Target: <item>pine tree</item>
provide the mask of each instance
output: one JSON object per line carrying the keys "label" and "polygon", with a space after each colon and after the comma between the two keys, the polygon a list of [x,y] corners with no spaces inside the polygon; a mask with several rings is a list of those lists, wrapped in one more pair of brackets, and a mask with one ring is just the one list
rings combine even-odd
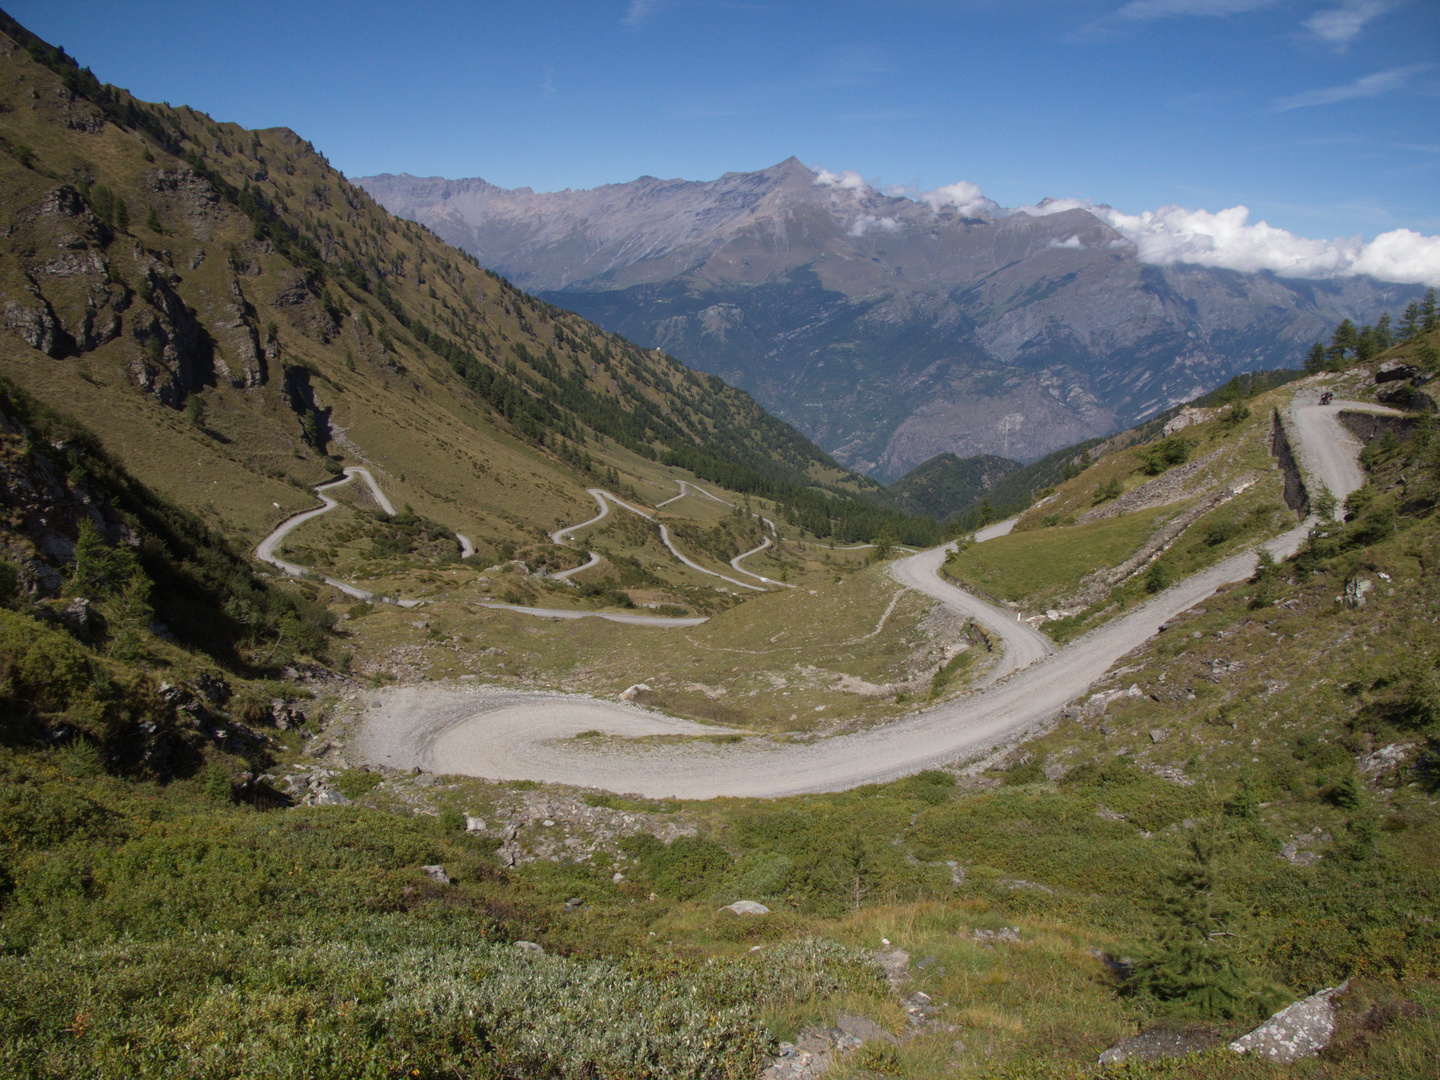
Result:
{"label": "pine tree", "polygon": [[1139,961],[1122,985],[1122,993],[1152,997],[1163,1003],[1210,1018],[1227,1019],[1259,1018],[1268,1015],[1280,995],[1243,969],[1243,960],[1232,946],[1238,938],[1234,926],[1243,913],[1224,899],[1215,862],[1217,844],[1200,838],[1191,841],[1191,859],[1170,875],[1157,907],[1165,925],[1156,950]]}
{"label": "pine tree", "polygon": [[1374,328],[1376,343],[1381,351],[1388,349],[1396,343],[1393,335],[1391,315],[1387,310],[1382,313]]}
{"label": "pine tree", "polygon": [[1328,369],[1329,365],[1325,349],[1321,342],[1317,340],[1313,345],[1306,357],[1305,364],[1305,370],[1309,373],[1313,374],[1322,372]]}
{"label": "pine tree", "polygon": [[1399,331],[1401,341],[1408,340],[1416,335],[1419,327],[1421,318],[1419,303],[1412,300],[1406,307],[1402,315]]}
{"label": "pine tree", "polygon": [[1355,359],[1362,363],[1370,359],[1381,351],[1378,341],[1375,328],[1369,325],[1365,325],[1361,329],[1357,338],[1355,349]]}
{"label": "pine tree", "polygon": [[1425,333],[1433,332],[1440,327],[1440,311],[1437,311],[1437,297],[1435,287],[1429,287],[1420,306],[1421,327]]}
{"label": "pine tree", "polygon": [[1327,355],[1332,365],[1337,368],[1344,366],[1348,354],[1358,346],[1359,340],[1359,333],[1353,322],[1347,318],[1338,325],[1332,334],[1331,342]]}

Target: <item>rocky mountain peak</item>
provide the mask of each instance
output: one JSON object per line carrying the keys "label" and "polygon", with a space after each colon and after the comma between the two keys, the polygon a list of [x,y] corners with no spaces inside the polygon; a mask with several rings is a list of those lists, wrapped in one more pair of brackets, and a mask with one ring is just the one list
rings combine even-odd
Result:
{"label": "rocky mountain peak", "polygon": [[471,181],[410,182],[380,176],[359,181],[388,209],[423,222],[521,285],[631,338],[741,385],[847,465],[883,478],[897,477],[941,452],[1032,459],[1084,438],[1108,434],[1248,370],[1299,365],[1307,347],[1345,317],[1362,323],[1399,308],[1419,290],[1356,278],[1322,284],[1199,266],[1144,264],[1135,244],[1090,210],[1048,198],[1033,207],[1007,211],[962,184],[914,198],[877,191],[856,174],[812,169],[793,157],[759,171],[727,173],[713,181],[643,179],[589,190],[541,194]]}

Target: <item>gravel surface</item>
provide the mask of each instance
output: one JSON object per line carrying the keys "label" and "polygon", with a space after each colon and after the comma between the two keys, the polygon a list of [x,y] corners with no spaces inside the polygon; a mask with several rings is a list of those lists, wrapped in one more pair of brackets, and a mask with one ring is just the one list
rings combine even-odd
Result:
{"label": "gravel surface", "polygon": [[[1338,421],[1340,412],[1347,411],[1399,416],[1404,414],[1394,409],[1363,402],[1337,400],[1328,405],[1318,405],[1318,392],[1305,395],[1304,404],[1299,393],[1292,402],[1290,412],[1300,440],[1299,456],[1302,469],[1310,475],[1321,478],[1337,500],[1337,517],[1342,513],[1345,498],[1364,484],[1365,478],[1357,459],[1362,446],[1359,440]],[[1312,499],[1318,492],[1311,492]]]}
{"label": "gravel surface", "polygon": [[897,561],[890,566],[890,574],[898,582],[940,601],[964,616],[973,619],[993,635],[1000,638],[1004,649],[1003,655],[987,674],[983,686],[995,682],[1046,657],[1056,650],[1050,639],[1019,619],[1018,613],[1012,613],[988,603],[942,579],[938,572],[948,554],[954,550],[953,545],[944,545]]}
{"label": "gravel surface", "polygon": [[658,627],[686,627],[699,625],[709,620],[707,616],[680,617],[648,616],[622,613],[542,608],[483,601],[478,606],[500,610],[505,610],[538,617],[562,620],[572,620],[586,618],[599,618],[623,624]]}
{"label": "gravel surface", "polygon": [[[1008,654],[1000,666],[1009,677],[978,693],[950,701],[881,728],[804,743],[751,735],[734,744],[703,739],[635,741],[642,736],[704,736],[726,733],[726,729],[673,718],[635,706],[573,695],[535,694],[437,684],[393,688],[375,693],[355,744],[356,755],[365,762],[506,780],[533,779],[664,798],[769,797],[837,790],[892,779],[984,753],[1047,724],[1123,656],[1145,643],[1163,624],[1226,585],[1248,579],[1257,563],[1254,551],[1238,555],[1186,579],[1135,610],[1056,651],[1048,639],[1006,613],[934,577],[946,551],[940,547],[897,562],[891,569],[897,580],[953,606],[1003,638]],[[1329,407],[1296,405],[1294,411],[1310,482],[1323,482],[1340,498],[1359,484],[1353,472],[1356,447],[1335,416],[1343,408],[1372,408],[1340,401]],[[1264,545],[1279,559],[1294,553],[1305,538],[1313,518]],[[573,739],[587,730],[605,732],[606,738]]]}
{"label": "gravel surface", "polygon": [[[287,575],[301,577],[311,572],[305,568],[280,558],[274,553],[286,536],[297,527],[334,509],[340,503],[326,494],[326,490],[349,483],[356,476],[360,476],[367,484],[378,505],[388,516],[395,516],[394,507],[379,487],[370,471],[363,467],[345,467],[343,478],[314,487],[314,491],[322,503],[321,507],[292,516],[284,521],[256,547],[255,557],[280,569]],[[361,600],[394,603],[402,607],[413,607],[422,602],[417,600],[391,600],[337,579],[322,576],[321,580],[348,595]],[[469,546],[469,541],[462,538],[462,547]],[[473,554],[473,545],[465,555]]]}

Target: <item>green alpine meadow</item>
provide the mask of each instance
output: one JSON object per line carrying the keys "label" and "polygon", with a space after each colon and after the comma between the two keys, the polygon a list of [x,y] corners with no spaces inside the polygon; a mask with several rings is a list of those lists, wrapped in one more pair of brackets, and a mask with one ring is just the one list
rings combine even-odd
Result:
{"label": "green alpine meadow", "polygon": [[[1177,205],[1136,216],[1078,198],[1005,208],[969,183],[928,190],[789,161],[719,179],[592,182],[585,133],[661,156],[677,115],[752,167],[769,151],[720,138],[815,98],[902,77],[868,5],[827,17],[800,76],[753,58],[798,13],[635,2],[597,11],[401,11],[327,5],[264,32],[313,43],[314,95],[287,112],[264,87],[300,55],[227,11],[205,32],[192,13],[68,3],[0,15],[0,1074],[21,1079],[628,1080],[1134,1080],[1435,1078],[1440,1057],[1440,247],[1399,220],[1378,239],[1324,242]],[[380,171],[428,167],[360,82],[418,79],[460,146],[481,146],[504,185]],[[1260,5],[1096,5],[1063,46],[1282,16]],[[1274,125],[1421,84],[1424,64],[1257,105]],[[1340,4],[1296,23],[1336,65],[1350,64],[1395,5]],[[239,123],[110,84],[120,76],[235,106],[242,118],[336,115],[337,168],[311,132]],[[655,42],[682,25],[699,72],[721,47],[750,73],[703,95]],[[517,89],[463,109],[460,59]],[[556,153],[577,181],[539,195],[519,179]],[[905,110],[865,110],[836,131],[911,122]],[[652,128],[603,112],[623,85]],[[938,41],[964,40],[949,14],[931,12]],[[392,32],[391,71],[366,65]],[[411,23],[435,30],[411,56]]]}

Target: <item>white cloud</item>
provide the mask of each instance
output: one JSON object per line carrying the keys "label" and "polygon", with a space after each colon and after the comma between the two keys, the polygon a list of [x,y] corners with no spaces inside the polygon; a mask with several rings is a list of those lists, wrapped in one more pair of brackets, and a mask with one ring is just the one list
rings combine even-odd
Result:
{"label": "white cloud", "polygon": [[1056,199],[1052,198],[1047,198],[1035,205],[1012,208],[1007,213],[1024,213],[1034,217],[1041,217],[1076,209],[1083,209],[1093,213],[1097,212],[1097,207],[1088,201],[1071,198]]}
{"label": "white cloud", "polygon": [[814,182],[815,186],[830,187],[865,192],[869,191],[871,187],[855,170],[845,170],[837,174],[821,167],[817,172]]}
{"label": "white cloud", "polygon": [[1424,284],[1440,285],[1440,236],[1427,236],[1402,228],[1382,234],[1362,248],[1354,263],[1355,272],[1367,274],[1384,280]]}
{"label": "white cloud", "polygon": [[1359,78],[1345,85],[1308,91],[1278,100],[1274,106],[1279,112],[1297,108],[1331,104],[1355,98],[1377,96],[1400,88],[1415,75],[1435,67],[1431,62],[1400,67]]}
{"label": "white cloud", "polygon": [[863,236],[867,231],[878,229],[885,232],[894,232],[900,227],[897,220],[888,216],[883,217],[867,214],[862,214],[857,218],[848,231],[849,236],[857,238]]}
{"label": "white cloud", "polygon": [[[1142,262],[1161,265],[1188,263],[1247,272],[1270,272],[1279,276],[1318,279],[1365,275],[1389,282],[1440,285],[1440,236],[1428,236],[1403,228],[1388,231],[1367,242],[1359,237],[1319,240],[1302,237],[1262,221],[1251,224],[1249,209],[1242,205],[1214,212],[1172,205],[1134,215],[1076,198],[1045,199],[1035,205],[1004,209],[985,196],[977,184],[964,181],[920,193],[887,189],[893,196],[901,194],[936,211],[953,206],[966,216],[983,215],[992,218],[1018,214],[1040,217],[1083,209],[1120,235],[1102,246],[1111,249],[1131,249]],[[848,235],[858,238],[871,231],[894,232],[902,226],[896,218],[862,213],[849,225]],[[870,187],[855,171],[833,172],[817,170],[816,185],[869,192]],[[1048,240],[1049,247],[1072,250],[1086,247],[1079,234]]]}
{"label": "white cloud", "polygon": [[974,183],[967,181],[958,182],[919,194],[918,200],[930,206],[932,210],[938,213],[943,207],[954,207],[961,215],[969,217],[984,215],[993,215],[999,208],[993,201],[984,196],[980,188]]}
{"label": "white cloud", "polygon": [[1272,5],[1276,0],[1132,0],[1113,13],[1117,18],[1143,20],[1182,16],[1220,16],[1246,12]]}
{"label": "white cloud", "polygon": [[1366,24],[1391,9],[1395,4],[1389,0],[1346,0],[1339,7],[1318,12],[1302,23],[1304,27],[1320,38],[1343,49],[1360,33]]}
{"label": "white cloud", "polygon": [[1137,256],[1144,262],[1166,265],[1188,263],[1252,272],[1267,271],[1286,277],[1327,278],[1367,274],[1388,282],[1440,284],[1440,237],[1428,237],[1404,228],[1385,233],[1367,243],[1359,239],[1313,240],[1297,236],[1263,221],[1249,225],[1249,208],[1238,206],[1215,212],[1170,206],[1132,216],[1105,206],[1091,210],[1137,246]]}

